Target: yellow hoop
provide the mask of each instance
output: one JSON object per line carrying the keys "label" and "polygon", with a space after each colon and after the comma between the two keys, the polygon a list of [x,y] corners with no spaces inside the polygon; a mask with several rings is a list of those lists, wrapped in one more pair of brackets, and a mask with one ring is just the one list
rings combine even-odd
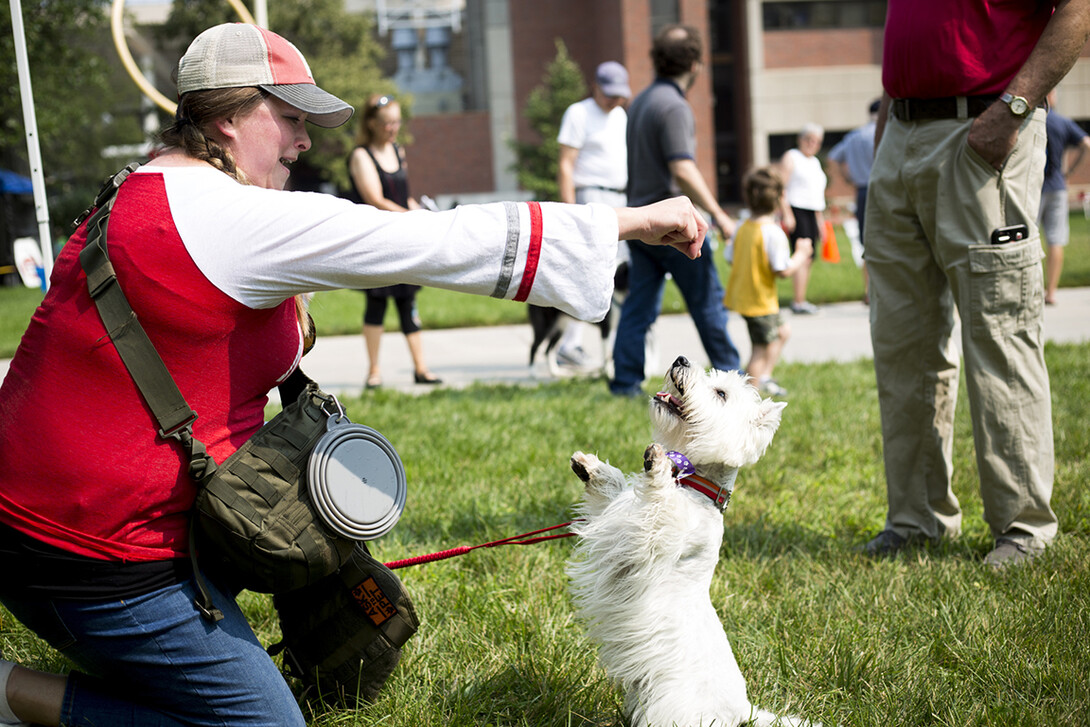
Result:
{"label": "yellow hoop", "polygon": [[[123,25],[124,0],[113,0],[111,10],[111,30],[114,43],[120,59],[127,72],[142,92],[151,100],[168,113],[173,115],[178,105],[161,94],[146,78],[140,70],[133,59],[124,36]],[[238,0],[227,0],[245,24],[256,24],[254,19],[245,6]]]}

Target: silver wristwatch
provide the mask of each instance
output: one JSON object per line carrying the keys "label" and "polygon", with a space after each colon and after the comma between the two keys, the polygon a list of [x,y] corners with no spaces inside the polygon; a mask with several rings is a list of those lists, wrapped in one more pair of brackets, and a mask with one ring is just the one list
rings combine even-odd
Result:
{"label": "silver wristwatch", "polygon": [[1019,117],[1024,117],[1028,115],[1030,111],[1030,105],[1025,97],[1013,95],[1009,92],[1005,92],[999,96],[999,100],[1007,104],[1012,114]]}

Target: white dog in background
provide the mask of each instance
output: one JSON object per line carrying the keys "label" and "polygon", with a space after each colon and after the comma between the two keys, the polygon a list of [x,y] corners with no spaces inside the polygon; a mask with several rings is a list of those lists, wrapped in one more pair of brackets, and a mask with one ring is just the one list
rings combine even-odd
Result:
{"label": "white dog in background", "polygon": [[723,537],[723,515],[739,468],[757,462],[771,442],[786,404],[763,399],[739,372],[701,371],[679,356],[666,375],[663,388],[650,405],[655,440],[644,453],[644,472],[627,475],[592,455],[576,452],[571,459],[572,468],[587,485],[573,529],[580,538],[567,569],[577,612],[586,625],[589,639],[599,645],[599,658],[611,678],[621,686],[625,695],[625,711],[634,727],[730,727],[750,723],[758,725],[796,725],[809,723],[755,709],[747,697],[746,684],[708,593]]}

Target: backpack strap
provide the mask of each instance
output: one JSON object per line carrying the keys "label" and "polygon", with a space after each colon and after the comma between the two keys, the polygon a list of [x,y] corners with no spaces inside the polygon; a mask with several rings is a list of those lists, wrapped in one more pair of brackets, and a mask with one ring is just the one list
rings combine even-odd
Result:
{"label": "backpack strap", "polygon": [[80,262],[87,276],[88,290],[98,309],[107,331],[121,358],[160,426],[159,437],[176,439],[183,444],[189,454],[188,474],[199,480],[207,468],[214,469],[215,463],[207,454],[203,444],[192,436],[192,424],[198,415],[190,408],[151,342],[119,285],[106,247],[106,229],[118,188],[137,165],[133,163],[111,178],[96,199],[96,209],[87,222],[87,242],[80,256]]}
{"label": "backpack strap", "polygon": [[[110,213],[121,185],[138,164],[132,163],[107,180],[93,203],[94,211],[87,220],[87,242],[80,254],[80,263],[86,273],[89,293],[99,312],[108,334],[127,369],[159,424],[159,437],[175,439],[181,444],[188,460],[187,470],[190,477],[198,484],[215,471],[216,463],[207,452],[204,444],[194,436],[192,426],[197,416],[185,400],[121,289],[108,256],[106,233]],[[189,538],[189,547],[198,594],[195,602],[204,617],[213,622],[223,619],[223,613],[214,607],[207,585],[197,565],[194,527],[191,519]],[[88,216],[85,212],[76,222],[80,222]]]}

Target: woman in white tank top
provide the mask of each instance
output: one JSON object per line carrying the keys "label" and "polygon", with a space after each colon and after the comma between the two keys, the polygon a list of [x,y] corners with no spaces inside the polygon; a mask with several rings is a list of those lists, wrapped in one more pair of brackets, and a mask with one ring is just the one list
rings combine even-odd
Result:
{"label": "woman in white tank top", "polygon": [[823,127],[809,122],[799,132],[797,148],[788,150],[781,159],[780,170],[785,186],[783,217],[793,254],[797,239],[807,238],[811,240],[815,252],[803,268],[792,278],[793,296],[791,308],[795,314],[814,314],[819,308],[805,299],[812,264],[824,232],[825,191],[827,184],[827,178],[817,154],[821,148],[824,136]]}

